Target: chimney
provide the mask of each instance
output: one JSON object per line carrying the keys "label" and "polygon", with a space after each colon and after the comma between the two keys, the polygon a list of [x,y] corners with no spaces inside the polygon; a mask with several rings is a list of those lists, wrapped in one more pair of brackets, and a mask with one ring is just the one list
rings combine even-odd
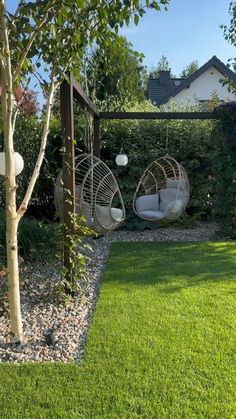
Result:
{"label": "chimney", "polygon": [[159,81],[161,85],[168,85],[170,81],[170,71],[160,71],[159,74]]}

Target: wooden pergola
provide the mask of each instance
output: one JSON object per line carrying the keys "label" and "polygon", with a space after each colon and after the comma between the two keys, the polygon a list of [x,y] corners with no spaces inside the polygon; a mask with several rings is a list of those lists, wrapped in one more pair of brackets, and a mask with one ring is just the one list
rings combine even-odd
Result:
{"label": "wooden pergola", "polygon": [[[74,131],[74,99],[93,117],[93,148],[95,156],[100,157],[100,126],[102,121],[115,119],[126,120],[181,120],[213,120],[219,118],[218,114],[211,112],[100,112],[86,94],[81,86],[70,72],[62,84],[60,93],[63,146],[64,151],[63,156],[63,177],[64,199],[64,223],[69,231],[73,230],[70,214],[75,212],[75,154]],[[68,246],[64,246],[64,265],[70,273],[70,266],[71,268]]]}

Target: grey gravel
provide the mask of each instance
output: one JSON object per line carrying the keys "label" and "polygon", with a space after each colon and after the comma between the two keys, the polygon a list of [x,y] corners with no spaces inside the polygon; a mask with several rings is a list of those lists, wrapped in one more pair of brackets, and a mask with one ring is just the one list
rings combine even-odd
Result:
{"label": "grey gravel", "polygon": [[[115,231],[99,239],[86,239],[93,248],[89,255],[90,259],[87,263],[87,271],[84,283],[84,292],[82,296],[78,293],[75,297],[66,303],[59,300],[56,291],[60,283],[57,266],[51,264],[44,261],[32,267],[23,266],[21,274],[21,300],[24,335],[24,342],[22,346],[11,345],[8,337],[9,317],[8,312],[0,313],[0,362],[11,362],[15,363],[32,362],[59,362],[79,361],[83,358],[88,330],[97,299],[101,277],[109,254],[110,243],[124,241],[206,241],[216,239],[220,226],[216,223],[207,223],[199,222],[196,228],[190,229],[183,229],[172,227],[149,230],[141,232],[121,231]],[[55,346],[47,346],[44,334],[50,328],[55,328],[56,342]]]}

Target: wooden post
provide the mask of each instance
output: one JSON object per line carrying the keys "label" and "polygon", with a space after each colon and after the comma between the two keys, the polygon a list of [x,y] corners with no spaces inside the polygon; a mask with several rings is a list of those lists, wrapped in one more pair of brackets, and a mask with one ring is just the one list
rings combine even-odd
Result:
{"label": "wooden post", "polygon": [[[63,187],[64,193],[63,197],[64,219],[63,221],[66,227],[65,231],[73,232],[73,225],[70,214],[75,212],[75,158],[74,135],[74,123],[73,100],[73,87],[72,83],[68,84],[67,80],[64,80],[60,89],[61,113],[63,136],[63,146],[64,150],[63,155]],[[71,268],[70,251],[70,243],[68,243],[68,238],[65,237],[64,250],[64,265],[68,273],[68,280],[73,281],[72,277],[73,273]]]}
{"label": "wooden post", "polygon": [[100,158],[100,118],[94,116],[94,140],[93,138],[94,144],[94,155],[99,158]]}

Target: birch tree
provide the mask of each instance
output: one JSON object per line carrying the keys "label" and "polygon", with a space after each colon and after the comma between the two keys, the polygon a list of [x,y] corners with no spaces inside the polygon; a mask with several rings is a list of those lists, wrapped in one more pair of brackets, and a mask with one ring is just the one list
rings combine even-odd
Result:
{"label": "birch tree", "polygon": [[[6,189],[6,245],[9,292],[10,324],[10,334],[13,342],[22,342],[23,337],[20,301],[17,233],[20,220],[26,212],[43,162],[49,129],[51,109],[55,92],[66,75],[75,66],[80,66],[85,48],[89,47],[95,44],[99,46],[111,45],[118,33],[119,27],[124,24],[128,25],[133,18],[136,25],[140,19],[149,7],[159,10],[168,4],[169,0],[152,1],[126,0],[38,0],[32,1],[20,0],[14,14],[8,12],[6,0],[0,0],[0,57],[2,94],[1,98],[4,138],[6,173],[5,177]],[[42,118],[42,129],[41,144],[37,160],[24,197],[21,203],[17,208],[17,187],[14,160],[14,134],[16,119],[19,112],[19,106],[14,99],[14,91],[17,87],[28,86],[33,73],[37,79],[46,96],[45,114]]]}

